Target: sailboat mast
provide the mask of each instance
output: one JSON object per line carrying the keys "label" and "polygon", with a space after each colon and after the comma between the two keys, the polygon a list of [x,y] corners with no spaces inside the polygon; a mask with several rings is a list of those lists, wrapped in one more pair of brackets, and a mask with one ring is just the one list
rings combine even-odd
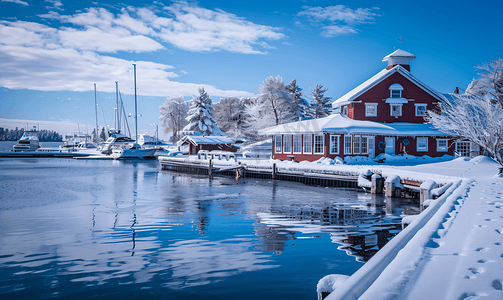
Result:
{"label": "sailboat mast", "polygon": [[94,83],[94,87],[95,101],[95,110],[96,126],[96,137],[95,135],[96,142],[98,142],[99,132],[98,125],[97,108],[97,96],[96,87],[96,83]]}
{"label": "sailboat mast", "polygon": [[135,139],[136,143],[138,141],[137,126],[137,96],[136,79],[136,64],[133,64],[134,68],[134,82],[135,100]]}
{"label": "sailboat mast", "polygon": [[117,132],[120,132],[120,122],[119,105],[118,88],[118,81],[114,82],[116,83],[116,126]]}

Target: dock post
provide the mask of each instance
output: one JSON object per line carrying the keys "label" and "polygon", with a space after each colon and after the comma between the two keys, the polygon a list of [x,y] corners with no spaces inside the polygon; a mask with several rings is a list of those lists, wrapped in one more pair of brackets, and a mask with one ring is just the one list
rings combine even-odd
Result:
{"label": "dock post", "polygon": [[421,184],[420,189],[420,205],[422,209],[423,205],[423,204],[425,200],[431,199],[431,190],[437,187],[437,185],[435,181],[429,180],[427,180]]}
{"label": "dock post", "polygon": [[276,163],[273,163],[272,168],[272,179],[275,180],[276,178]]}
{"label": "dock post", "polygon": [[371,193],[374,194],[381,194],[383,193],[384,179],[378,174],[376,173],[371,176]]}
{"label": "dock post", "polygon": [[395,193],[395,183],[393,182],[385,182],[385,196],[388,197],[393,197]]}
{"label": "dock post", "polygon": [[210,157],[209,161],[208,174],[210,179],[212,179],[212,167],[213,169],[212,164],[212,160]]}

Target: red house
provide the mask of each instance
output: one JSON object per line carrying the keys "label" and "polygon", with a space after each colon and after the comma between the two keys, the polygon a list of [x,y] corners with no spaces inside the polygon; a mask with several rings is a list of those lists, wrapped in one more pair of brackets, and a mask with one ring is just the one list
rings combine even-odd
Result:
{"label": "red house", "polygon": [[235,152],[239,149],[232,145],[234,141],[224,136],[209,136],[189,135],[185,135],[178,143],[179,149],[183,154],[187,154],[192,155],[197,154],[201,150],[214,151],[226,151]]}
{"label": "red house", "polygon": [[334,114],[325,118],[289,123],[264,129],[260,133],[264,135],[273,135],[273,158],[282,160],[287,159],[298,161],[306,160],[313,161],[323,157],[331,157],[364,156],[372,158],[382,153],[393,154],[410,154],[416,156],[426,155],[434,157],[454,154],[453,138],[425,123],[424,117],[427,110],[433,110],[444,97],[420,81],[410,73],[410,61],[416,56],[399,49],[382,59],[388,62],[387,67],[332,103]]}

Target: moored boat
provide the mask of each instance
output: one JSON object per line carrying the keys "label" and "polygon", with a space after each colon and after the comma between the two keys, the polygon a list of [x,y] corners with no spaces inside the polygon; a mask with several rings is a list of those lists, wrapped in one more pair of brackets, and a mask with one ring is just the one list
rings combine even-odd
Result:
{"label": "moored boat", "polygon": [[37,132],[35,125],[32,130],[29,130],[25,131],[21,138],[18,140],[17,144],[13,146],[13,151],[15,152],[32,151],[36,151],[40,146],[38,135],[38,130]]}

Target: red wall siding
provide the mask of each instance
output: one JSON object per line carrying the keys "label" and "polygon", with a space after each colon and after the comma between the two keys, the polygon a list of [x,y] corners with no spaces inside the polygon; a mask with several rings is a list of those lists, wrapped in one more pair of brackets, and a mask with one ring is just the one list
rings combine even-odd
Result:
{"label": "red wall siding", "polygon": [[[415,116],[415,104],[426,103],[428,111],[434,109],[438,100],[429,94],[399,73],[395,73],[384,80],[357,98],[356,101],[362,101],[362,103],[353,103],[354,109],[354,114],[350,114],[348,110],[348,117],[358,120],[367,120],[385,123],[399,122],[420,123],[426,122],[422,116]],[[390,97],[389,86],[395,83],[397,83],[403,86],[402,96],[403,98],[415,100],[402,105],[402,116],[396,118],[390,115],[390,104],[384,103],[386,102],[382,100]],[[365,103],[371,103],[378,103],[377,108],[377,117],[365,117]]]}
{"label": "red wall siding", "polygon": [[225,144],[203,144],[195,146],[196,145],[191,144],[190,147],[189,154],[192,155],[196,154],[201,150],[214,151],[212,150],[221,151],[228,151],[235,152],[236,148],[231,147]]}
{"label": "red wall siding", "polygon": [[[448,152],[437,152],[437,138],[428,137],[428,151],[417,151],[417,142],[415,137],[410,137],[404,138],[402,137],[395,140],[395,154],[407,154],[417,156],[422,156],[427,155],[433,157],[440,157],[447,154],[452,156],[454,153],[454,140],[448,140]],[[344,155],[344,136],[342,133],[339,138],[339,154],[330,154],[330,134],[325,134],[324,154],[297,153],[293,154],[293,143],[292,146],[292,151],[288,153],[274,153],[275,145],[275,141],[273,141],[273,155],[274,159],[285,160],[292,160],[297,162],[304,161],[314,161],[324,157],[328,157],[333,159],[337,157],[344,159],[345,156],[354,156],[352,155]],[[382,136],[375,136],[374,150],[375,156],[385,152],[384,142],[385,138]],[[404,147],[403,142],[406,138],[408,140],[408,144]],[[383,150],[379,149],[379,143],[383,142]],[[356,156],[369,156],[366,154],[359,154]],[[313,152],[314,150],[314,142],[313,145]]]}

